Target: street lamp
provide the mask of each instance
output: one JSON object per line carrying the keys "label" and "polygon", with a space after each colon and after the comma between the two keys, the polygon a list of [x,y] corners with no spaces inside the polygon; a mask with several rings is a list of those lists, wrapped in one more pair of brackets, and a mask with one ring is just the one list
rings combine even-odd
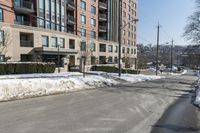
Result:
{"label": "street lamp", "polygon": [[122,29],[123,29],[129,24],[133,22],[136,22],[140,20],[138,19],[133,19],[131,20],[123,26],[122,27],[121,22],[122,16],[121,18],[122,11],[121,13],[122,9],[121,7],[122,3],[121,5],[121,0],[119,0],[119,19],[118,26],[119,24],[118,33],[118,39],[119,45],[118,60],[118,70],[119,68],[118,72],[118,76],[121,77],[121,33]]}
{"label": "street lamp", "polygon": [[[156,58],[156,75],[158,75],[158,62],[159,52],[159,43],[157,43]],[[169,42],[167,42],[163,44],[160,44],[161,45],[169,44]]]}
{"label": "street lamp", "polygon": [[60,43],[58,41],[57,46],[57,59],[58,69],[58,73],[60,73]]}

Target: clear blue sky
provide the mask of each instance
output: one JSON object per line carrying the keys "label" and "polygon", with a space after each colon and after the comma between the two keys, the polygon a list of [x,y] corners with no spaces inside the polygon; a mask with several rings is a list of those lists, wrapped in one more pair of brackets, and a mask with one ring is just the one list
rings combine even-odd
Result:
{"label": "clear blue sky", "polygon": [[138,16],[139,20],[138,25],[138,38],[137,43],[149,44],[151,42],[155,44],[156,42],[156,26],[158,22],[159,21],[163,28],[161,28],[160,35],[160,43],[163,43],[168,42],[173,38],[175,41],[175,45],[186,45],[190,43],[186,41],[185,40],[185,39],[181,37],[183,33],[185,25],[186,25],[188,19],[187,18],[192,14],[195,9],[194,2],[194,0],[138,0]]}

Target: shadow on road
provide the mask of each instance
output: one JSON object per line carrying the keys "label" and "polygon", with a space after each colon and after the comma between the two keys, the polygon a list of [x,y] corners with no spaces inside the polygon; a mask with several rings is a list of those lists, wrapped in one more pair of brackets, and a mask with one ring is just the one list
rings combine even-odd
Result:
{"label": "shadow on road", "polygon": [[154,125],[153,127],[166,129],[176,132],[192,132],[190,131],[195,132],[200,131],[200,129],[192,127],[188,126],[190,127],[184,126],[183,126],[172,124],[163,124],[159,125]]}

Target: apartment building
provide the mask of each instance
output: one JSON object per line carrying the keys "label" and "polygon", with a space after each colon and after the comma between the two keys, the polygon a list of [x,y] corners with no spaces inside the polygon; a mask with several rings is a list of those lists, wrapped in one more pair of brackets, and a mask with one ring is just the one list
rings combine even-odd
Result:
{"label": "apartment building", "polygon": [[[58,66],[63,66],[63,64],[72,65],[80,65],[83,57],[87,57],[87,65],[102,64],[116,64],[118,61],[118,43],[119,1],[113,0],[5,0],[7,1],[1,0],[0,3],[0,61],[34,61],[55,62]],[[121,51],[124,57],[130,57],[130,67],[134,67],[135,62],[133,60],[137,58],[136,47],[136,23],[131,23],[126,28],[122,30],[123,49]],[[128,23],[131,19],[135,19],[137,16],[137,0],[123,0],[123,13],[122,24]],[[63,59],[59,63],[58,59]]]}

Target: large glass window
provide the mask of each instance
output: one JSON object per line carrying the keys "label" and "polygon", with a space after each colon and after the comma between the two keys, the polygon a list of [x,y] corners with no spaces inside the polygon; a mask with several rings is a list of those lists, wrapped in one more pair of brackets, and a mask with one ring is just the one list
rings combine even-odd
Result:
{"label": "large glass window", "polygon": [[96,7],[95,6],[91,6],[91,13],[96,14]]}
{"label": "large glass window", "polygon": [[81,48],[80,46],[81,51],[86,51],[86,42],[81,42]]}
{"label": "large glass window", "polygon": [[94,52],[96,51],[96,44],[92,42],[90,46],[91,51]]}
{"label": "large glass window", "polygon": [[61,4],[59,0],[57,2],[57,30],[60,31],[61,30],[60,27],[61,29],[60,23],[61,17],[60,13],[61,15],[60,9],[61,5],[60,7]]}
{"label": "large glass window", "polygon": [[0,8],[0,22],[3,22],[3,10],[4,9]]}
{"label": "large glass window", "polygon": [[86,29],[81,28],[81,35],[82,37],[86,37]]}
{"label": "large glass window", "polygon": [[55,30],[56,29],[55,26],[55,0],[51,0],[51,21],[52,21],[51,25],[51,29]]}
{"label": "large glass window", "polygon": [[44,22],[44,18],[45,14],[43,13],[45,13],[44,8],[45,10],[45,4],[44,3],[45,1],[44,0],[40,0],[39,3],[39,14],[40,18],[39,19],[39,23],[40,27],[44,28],[45,24]]}
{"label": "large glass window", "polygon": [[60,43],[59,41],[60,45],[60,48],[65,48],[65,39],[64,38],[60,38]]}
{"label": "large glass window", "polygon": [[86,2],[85,2],[82,0],[81,1],[81,9],[86,10]]}
{"label": "large glass window", "polygon": [[113,52],[113,46],[112,45],[108,45],[108,52]]}
{"label": "large glass window", "polygon": [[46,36],[42,35],[42,46],[44,47],[48,47],[49,45],[49,40],[48,36]]}
{"label": "large glass window", "polygon": [[81,22],[82,24],[86,24],[86,16],[82,15],[81,16]]}
{"label": "large glass window", "polygon": [[91,18],[91,24],[92,26],[96,26],[96,19]]}
{"label": "large glass window", "polygon": [[0,47],[4,46],[4,31],[0,30]]}
{"label": "large glass window", "polygon": [[53,47],[57,47],[57,37],[52,37],[51,40],[51,46]]}
{"label": "large glass window", "polygon": [[62,0],[61,5],[61,24],[62,28],[61,26],[61,31],[63,31],[64,33],[65,29],[65,2],[66,1]]}
{"label": "large glass window", "polygon": [[52,28],[50,26],[50,0],[46,0],[45,2],[46,16],[46,24],[45,22],[46,26],[44,26],[48,29]]}
{"label": "large glass window", "polygon": [[96,32],[95,31],[91,31],[91,38],[95,39],[96,37]]}
{"label": "large glass window", "polygon": [[75,40],[71,39],[69,39],[69,49],[75,49]]}

